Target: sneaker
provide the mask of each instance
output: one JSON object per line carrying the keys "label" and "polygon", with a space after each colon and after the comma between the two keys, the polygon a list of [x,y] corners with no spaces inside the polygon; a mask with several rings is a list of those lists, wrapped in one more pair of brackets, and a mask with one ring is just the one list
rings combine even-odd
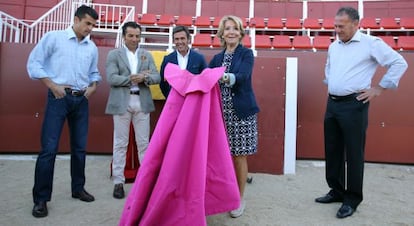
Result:
{"label": "sneaker", "polygon": [[236,218],[241,216],[241,214],[242,216],[245,208],[245,204],[246,205],[244,200],[242,200],[240,204],[240,207],[237,209],[230,211],[230,215],[232,218]]}
{"label": "sneaker", "polygon": [[123,188],[123,184],[119,183],[121,184],[115,184],[113,193],[113,197],[119,199],[121,199],[125,197],[125,193]]}

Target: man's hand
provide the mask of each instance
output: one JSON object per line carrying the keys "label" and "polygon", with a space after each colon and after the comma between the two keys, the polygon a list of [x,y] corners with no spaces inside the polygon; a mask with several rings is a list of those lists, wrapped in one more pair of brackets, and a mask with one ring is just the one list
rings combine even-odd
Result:
{"label": "man's hand", "polygon": [[97,87],[97,83],[95,82],[93,82],[92,85],[88,86],[84,94],[84,95],[88,100],[90,96],[96,92]]}
{"label": "man's hand", "polygon": [[148,70],[146,71],[142,71],[137,74],[131,74],[130,77],[131,83],[135,84],[139,84],[140,83],[145,82],[145,78],[149,75],[150,71]]}
{"label": "man's hand", "polygon": [[360,95],[357,96],[357,100],[362,101],[364,102],[362,103],[366,103],[370,101],[375,97],[380,95],[380,94],[386,89],[379,86],[375,86],[377,87],[372,87],[369,89],[362,90]]}

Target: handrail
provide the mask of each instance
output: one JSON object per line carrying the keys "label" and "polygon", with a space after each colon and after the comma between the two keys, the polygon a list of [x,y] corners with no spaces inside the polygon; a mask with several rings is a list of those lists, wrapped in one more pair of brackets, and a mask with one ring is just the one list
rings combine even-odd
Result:
{"label": "handrail", "polygon": [[43,15],[31,24],[27,23],[8,14],[0,11],[0,42],[33,43],[37,43],[45,33],[54,30],[63,30],[70,26],[73,22],[73,16],[76,9],[83,4],[88,5],[95,9],[98,12],[99,16],[95,29],[99,32],[109,32],[117,34],[117,46],[119,46],[122,40],[119,35],[121,34],[121,27],[125,21],[133,21],[135,16],[135,6],[116,5],[93,3],[87,0],[63,0],[49,10]]}

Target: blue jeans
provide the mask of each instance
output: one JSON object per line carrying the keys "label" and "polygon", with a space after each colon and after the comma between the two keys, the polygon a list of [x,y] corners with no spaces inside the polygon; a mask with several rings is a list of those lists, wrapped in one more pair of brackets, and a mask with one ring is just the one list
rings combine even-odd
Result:
{"label": "blue jeans", "polygon": [[68,123],[70,138],[71,156],[71,186],[72,192],[83,191],[85,182],[85,161],[86,151],[85,149],[87,141],[89,111],[87,98],[83,96],[73,96],[69,93],[63,99],[56,99],[50,89],[48,93],[46,109],[41,134],[41,151],[37,158],[34,178],[35,180],[33,190],[33,201],[36,203],[40,201],[50,201],[52,192],[55,159],[57,154],[60,137],[66,118]]}

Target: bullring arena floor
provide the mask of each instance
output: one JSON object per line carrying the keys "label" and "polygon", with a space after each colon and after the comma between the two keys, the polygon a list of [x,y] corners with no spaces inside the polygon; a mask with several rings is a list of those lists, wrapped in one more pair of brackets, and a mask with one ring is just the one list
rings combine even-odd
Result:
{"label": "bullring arena floor", "polygon": [[[315,197],[322,195],[328,191],[324,178],[324,162],[298,160],[295,175],[284,175],[250,174],[253,178],[253,183],[247,185],[246,194],[247,207],[244,215],[236,219],[232,219],[225,213],[207,217],[207,226],[245,226],[324,225],[334,226],[339,225],[370,225],[374,226],[387,225],[410,226],[414,225],[414,165],[399,165],[367,163],[365,168],[364,195],[364,200],[354,215],[345,219],[338,219],[334,216],[341,204],[318,204],[313,201]],[[117,200],[112,197],[113,185],[109,178],[109,165],[112,157],[108,155],[88,155],[86,173],[87,177],[86,190],[95,195],[96,201],[91,203],[87,203],[71,198],[70,187],[69,158],[66,154],[58,156],[55,167],[55,177],[52,201],[48,203],[49,217],[37,219],[30,214],[33,206],[31,192],[33,184],[33,173],[36,155],[0,155],[0,195],[0,225],[25,226],[46,226],[50,225],[71,226],[117,225],[125,199]],[[126,184],[126,192],[130,189],[131,184]]]}

